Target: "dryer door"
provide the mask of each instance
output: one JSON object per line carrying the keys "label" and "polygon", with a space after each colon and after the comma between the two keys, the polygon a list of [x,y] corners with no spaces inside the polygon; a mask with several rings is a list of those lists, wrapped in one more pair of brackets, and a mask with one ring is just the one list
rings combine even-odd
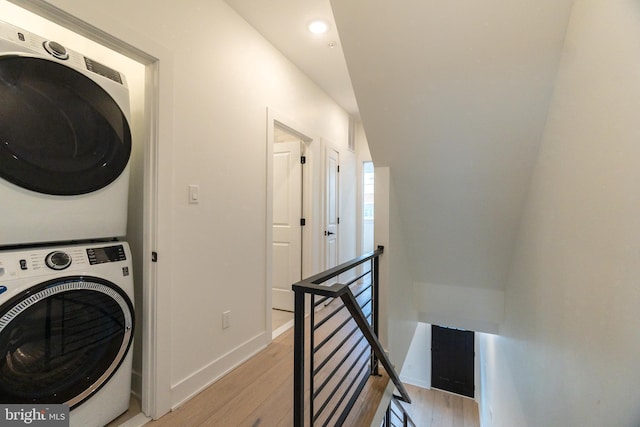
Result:
{"label": "dryer door", "polygon": [[77,195],[92,192],[107,186],[121,174],[128,162],[131,150],[131,133],[126,117],[115,101],[100,85],[74,69],[47,59],[14,55],[0,56],[0,155],[0,177],[23,188],[46,194],[57,195]]}
{"label": "dryer door", "polygon": [[40,404],[63,403],[73,408],[80,404],[101,388],[117,370],[130,348],[133,338],[134,313],[131,301],[121,289],[106,280],[94,277],[79,276],[58,279],[38,285],[11,299],[0,308],[0,403]]}

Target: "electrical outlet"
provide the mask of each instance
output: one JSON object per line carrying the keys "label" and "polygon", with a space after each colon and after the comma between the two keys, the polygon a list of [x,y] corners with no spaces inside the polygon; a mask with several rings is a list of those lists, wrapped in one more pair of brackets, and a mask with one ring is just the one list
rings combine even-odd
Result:
{"label": "electrical outlet", "polygon": [[231,319],[230,318],[231,312],[229,311],[224,311],[222,317],[222,325],[223,329],[229,328]]}

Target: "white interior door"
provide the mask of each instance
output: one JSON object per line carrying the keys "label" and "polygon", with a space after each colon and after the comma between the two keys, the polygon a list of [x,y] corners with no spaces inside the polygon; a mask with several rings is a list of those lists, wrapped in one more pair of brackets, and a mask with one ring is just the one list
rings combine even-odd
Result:
{"label": "white interior door", "polygon": [[302,276],[302,230],[300,222],[302,215],[302,186],[301,141],[274,143],[273,166],[273,197],[272,282],[272,308],[289,311],[294,311],[294,294],[291,288],[292,284],[301,280]]}
{"label": "white interior door", "polygon": [[325,165],[326,169],[325,174],[326,178],[325,197],[325,233],[325,269],[329,269],[338,265],[339,253],[338,249],[339,235],[339,155],[338,151],[332,148],[327,148]]}

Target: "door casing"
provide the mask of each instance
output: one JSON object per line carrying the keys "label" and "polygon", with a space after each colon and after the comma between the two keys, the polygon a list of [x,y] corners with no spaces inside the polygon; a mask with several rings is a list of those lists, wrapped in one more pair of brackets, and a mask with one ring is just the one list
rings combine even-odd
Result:
{"label": "door casing", "polygon": [[304,144],[305,161],[302,185],[302,216],[307,224],[302,228],[302,277],[306,277],[316,270],[318,264],[315,246],[319,239],[317,235],[320,228],[316,223],[316,219],[315,198],[318,193],[315,189],[314,169],[316,137],[295,121],[272,108],[267,108],[267,144],[266,193],[266,278],[266,299],[265,324],[267,328],[271,328],[272,315],[273,263],[273,178],[274,132],[276,125],[298,138]]}

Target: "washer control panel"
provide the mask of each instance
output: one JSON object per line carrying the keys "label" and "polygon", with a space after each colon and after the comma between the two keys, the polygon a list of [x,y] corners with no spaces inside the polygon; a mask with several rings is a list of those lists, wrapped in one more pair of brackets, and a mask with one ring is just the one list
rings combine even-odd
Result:
{"label": "washer control panel", "polygon": [[92,265],[100,264],[109,262],[113,262],[122,261],[126,260],[126,256],[123,245],[113,245],[113,246],[90,248],[87,249],[87,254],[89,262]]}
{"label": "washer control panel", "polygon": [[48,248],[32,248],[9,251],[0,251],[0,286],[4,281],[22,278],[39,276],[49,274],[53,271],[61,271],[65,270],[74,271],[81,270],[88,271],[95,266],[107,263],[126,261],[128,256],[123,244],[106,243],[102,244]]}

